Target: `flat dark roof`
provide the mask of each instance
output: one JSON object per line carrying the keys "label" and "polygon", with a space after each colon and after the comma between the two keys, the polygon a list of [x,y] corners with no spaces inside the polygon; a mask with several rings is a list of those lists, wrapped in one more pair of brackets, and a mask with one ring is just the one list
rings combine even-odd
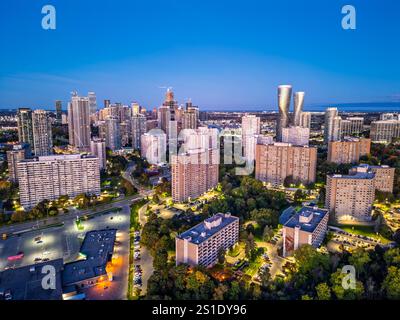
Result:
{"label": "flat dark roof", "polygon": [[[0,291],[3,295],[6,290],[11,290],[12,300],[61,300],[62,298],[61,272],[63,267],[63,258],[58,259],[26,266],[14,269],[10,269],[2,272],[0,272]],[[42,280],[48,273],[42,273],[42,268],[46,265],[50,265],[54,267],[56,271],[56,284],[55,289],[43,289],[42,284]],[[0,296],[0,300],[5,298]]]}
{"label": "flat dark roof", "polygon": [[[312,233],[328,213],[328,210],[315,207],[304,206],[297,212],[286,222],[284,226],[291,228],[296,228],[294,227],[299,226],[301,230]],[[312,219],[308,223],[300,222],[300,217],[310,217],[312,214]]]}
{"label": "flat dark roof", "polygon": [[117,230],[118,229],[107,229],[103,230],[98,230],[87,232],[81,247],[80,253],[86,256],[86,259],[65,264],[62,278],[63,286],[66,287],[81,281],[99,276],[106,275],[106,267],[107,263],[111,258],[113,253]]}
{"label": "flat dark roof", "polygon": [[[188,230],[178,235],[178,238],[183,239],[190,239],[189,241],[195,244],[199,244],[211,237],[218,232],[239,219],[238,217],[228,214],[218,213],[211,217],[206,219],[202,222]],[[209,228],[205,225],[208,223],[215,223],[216,225]]]}

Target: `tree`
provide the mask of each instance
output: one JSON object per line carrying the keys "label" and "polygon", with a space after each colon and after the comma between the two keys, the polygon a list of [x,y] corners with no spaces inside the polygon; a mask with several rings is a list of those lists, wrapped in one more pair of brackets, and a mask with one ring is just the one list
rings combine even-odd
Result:
{"label": "tree", "polygon": [[331,275],[332,290],[338,300],[355,300],[360,299],[363,297],[364,291],[364,287],[361,281],[356,280],[356,284],[355,289],[350,288],[346,289],[344,288],[343,283],[344,277],[348,275],[346,273],[342,273],[340,269]]}
{"label": "tree", "polygon": [[386,294],[387,298],[395,300],[399,300],[400,298],[400,269],[396,267],[392,266],[388,268],[388,273],[382,285],[382,287],[386,292]]}
{"label": "tree", "polygon": [[267,225],[266,225],[263,231],[263,237],[264,241],[270,241],[274,235],[274,231]]}
{"label": "tree", "polygon": [[316,291],[318,300],[330,300],[331,298],[331,291],[329,286],[324,282],[325,283],[321,283],[316,286]]}
{"label": "tree", "polygon": [[254,237],[252,233],[249,233],[247,238],[245,242],[245,253],[247,258],[250,259],[252,256],[253,251],[255,250],[256,246],[254,239]]}
{"label": "tree", "polygon": [[301,201],[305,196],[305,195],[301,189],[297,189],[294,195],[294,201],[297,202]]}
{"label": "tree", "polygon": [[155,270],[163,271],[168,263],[168,253],[166,249],[164,248],[158,248],[157,247],[156,252],[153,258],[153,266]]}
{"label": "tree", "polygon": [[232,283],[231,281],[231,285],[228,292],[228,299],[231,300],[238,300],[240,296],[240,286],[238,282],[237,281],[233,281]]}
{"label": "tree", "polygon": [[223,284],[219,284],[214,290],[213,297],[214,300],[224,300],[224,297],[226,293],[227,293],[229,289],[228,286],[227,286]]}
{"label": "tree", "polygon": [[218,251],[218,261],[221,265],[222,264],[225,262],[225,252],[224,248],[220,248]]}
{"label": "tree", "polygon": [[369,256],[368,252],[361,248],[357,248],[352,254],[349,258],[349,263],[354,266],[359,275],[364,275],[366,271],[366,266],[371,260]]}
{"label": "tree", "polygon": [[278,224],[279,219],[278,214],[276,211],[269,209],[262,208],[260,209],[254,209],[250,214],[251,219],[256,221],[260,226],[262,228],[263,228],[267,225],[269,226],[276,227]]}

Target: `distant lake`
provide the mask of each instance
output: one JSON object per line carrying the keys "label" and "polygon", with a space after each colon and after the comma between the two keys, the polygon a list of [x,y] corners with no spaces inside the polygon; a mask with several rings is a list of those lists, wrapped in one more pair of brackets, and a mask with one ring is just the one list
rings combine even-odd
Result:
{"label": "distant lake", "polygon": [[[372,103],[348,103],[336,104],[314,105],[304,105],[304,111],[319,112],[323,112],[326,108],[331,107],[337,107],[339,111],[352,112],[400,112],[400,102],[376,102]],[[278,111],[277,107],[269,107],[265,108],[259,107],[244,107],[241,109],[211,109],[199,109],[202,111],[219,111],[230,112],[261,111]]]}

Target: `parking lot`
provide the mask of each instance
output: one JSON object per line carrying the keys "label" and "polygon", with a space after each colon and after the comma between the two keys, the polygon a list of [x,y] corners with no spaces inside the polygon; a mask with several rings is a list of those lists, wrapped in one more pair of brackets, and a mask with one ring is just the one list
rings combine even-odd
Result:
{"label": "parking lot", "polygon": [[[0,271],[10,268],[17,268],[21,266],[30,265],[35,263],[59,258],[63,258],[65,263],[73,261],[79,258],[79,252],[82,241],[86,232],[93,230],[99,230],[107,228],[114,228],[118,229],[116,244],[113,257],[113,281],[109,284],[107,289],[100,290],[96,288],[89,289],[87,295],[87,299],[126,299],[129,256],[129,206],[124,206],[121,212],[108,212],[82,221],[83,230],[78,230],[75,220],[66,221],[64,225],[35,231],[31,231],[23,233],[17,236],[12,236],[6,240],[0,240]],[[9,258],[20,253],[24,256],[20,259],[10,261]]]}

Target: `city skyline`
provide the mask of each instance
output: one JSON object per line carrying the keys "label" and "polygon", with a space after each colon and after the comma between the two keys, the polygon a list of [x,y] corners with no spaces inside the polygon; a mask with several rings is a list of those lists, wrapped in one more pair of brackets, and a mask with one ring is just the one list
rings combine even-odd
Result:
{"label": "city skyline", "polygon": [[[5,109],[26,106],[50,109],[56,100],[68,101],[70,91],[76,89],[80,92],[95,91],[99,103],[105,99],[127,103],[135,99],[148,108],[158,107],[165,87],[172,86],[182,104],[190,97],[204,110],[260,110],[276,108],[275,89],[279,84],[291,83],[298,90],[306,92],[305,108],[311,105],[334,105],[342,103],[377,102],[399,102],[399,77],[400,65],[397,61],[400,47],[396,42],[391,42],[391,50],[382,50],[389,39],[396,37],[396,14],[400,5],[390,0],[386,5],[356,1],[352,3],[357,10],[357,30],[345,30],[341,29],[341,3],[321,3],[315,0],[300,4],[293,2],[283,4],[251,2],[244,9],[236,3],[212,5],[208,2],[193,5],[178,0],[167,4],[159,2],[151,4],[122,1],[107,5],[96,2],[96,10],[93,10],[94,1],[66,4],[56,0],[52,2],[57,11],[57,30],[43,30],[40,26],[42,5],[26,1],[1,3],[1,11],[10,13],[1,19],[2,37],[9,47],[2,55],[0,78],[0,108]],[[86,50],[74,50],[73,42],[86,44]],[[166,11],[168,14],[168,28],[164,28]],[[111,16],[113,23],[106,23]],[[396,104],[394,110],[400,109]]]}

